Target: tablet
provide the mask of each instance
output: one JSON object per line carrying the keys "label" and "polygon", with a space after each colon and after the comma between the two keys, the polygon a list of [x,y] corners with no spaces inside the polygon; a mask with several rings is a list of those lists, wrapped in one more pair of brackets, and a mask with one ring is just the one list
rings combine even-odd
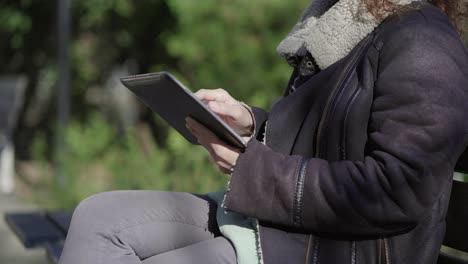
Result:
{"label": "tablet", "polygon": [[189,116],[201,123],[211,130],[221,139],[232,146],[244,149],[247,143],[228,125],[217,115],[213,112],[187,88],[172,75],[167,72],[157,72],[153,73],[137,75],[121,78],[121,82],[141,100],[146,105],[154,112],[158,114],[192,144],[198,144],[197,140],[185,126],[185,118]]}

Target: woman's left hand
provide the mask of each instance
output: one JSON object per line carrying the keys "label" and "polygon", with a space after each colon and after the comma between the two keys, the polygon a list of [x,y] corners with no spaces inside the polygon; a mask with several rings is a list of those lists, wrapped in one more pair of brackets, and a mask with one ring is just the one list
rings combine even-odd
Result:
{"label": "woman's left hand", "polygon": [[186,126],[197,139],[199,143],[207,149],[216,165],[217,165],[220,171],[226,174],[231,174],[239,156],[241,152],[240,150],[236,148],[229,145],[220,139],[210,130],[195,120],[187,116],[186,121]]}

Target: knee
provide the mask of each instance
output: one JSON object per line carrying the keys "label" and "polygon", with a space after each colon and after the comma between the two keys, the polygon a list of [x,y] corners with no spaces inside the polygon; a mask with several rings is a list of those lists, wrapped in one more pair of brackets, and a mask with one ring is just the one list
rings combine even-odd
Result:
{"label": "knee", "polygon": [[93,195],[81,201],[74,211],[72,216],[71,227],[79,228],[80,230],[84,230],[97,228],[101,229],[104,227],[109,226],[111,218],[112,212],[115,212],[118,205],[116,205],[115,196],[119,194],[119,191],[114,191],[110,192],[106,192]]}

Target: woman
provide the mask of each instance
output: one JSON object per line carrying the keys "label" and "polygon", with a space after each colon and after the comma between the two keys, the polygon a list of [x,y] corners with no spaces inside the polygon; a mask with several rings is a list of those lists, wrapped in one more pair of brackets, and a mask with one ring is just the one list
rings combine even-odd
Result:
{"label": "woman", "polygon": [[456,1],[437,1],[438,7],[426,2],[406,0],[383,1],[363,0],[315,0],[286,39],[280,45],[278,50],[295,69],[284,96],[269,112],[239,103],[223,90],[201,90],[196,94],[248,141],[248,146],[243,152],[227,145],[196,121],[187,118],[187,126],[209,152],[222,172],[231,174],[231,181],[224,197],[150,191],[114,192],[96,195],[83,201],[75,212],[60,263],[348,263],[435,263],[445,231],[445,217],[451,185],[453,168],[468,142],[468,55],[443,8],[452,19],[456,17]]}

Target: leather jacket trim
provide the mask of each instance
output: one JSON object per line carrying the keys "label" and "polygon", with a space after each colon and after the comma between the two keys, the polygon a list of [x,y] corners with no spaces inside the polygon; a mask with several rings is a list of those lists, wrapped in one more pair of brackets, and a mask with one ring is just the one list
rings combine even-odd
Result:
{"label": "leather jacket trim", "polygon": [[389,242],[388,238],[381,238],[377,240],[377,264],[391,264],[390,257],[390,251]]}
{"label": "leather jacket trim", "polygon": [[297,177],[296,188],[293,207],[293,226],[298,228],[302,226],[302,205],[304,186],[305,177],[307,166],[307,159],[303,158],[300,163]]}
{"label": "leather jacket trim", "polygon": [[309,235],[306,254],[305,264],[309,264],[310,262],[310,255],[312,240],[312,235]]}
{"label": "leather jacket trim", "polygon": [[351,264],[356,264],[356,241],[352,241],[351,244]]}
{"label": "leather jacket trim", "polygon": [[385,260],[385,264],[391,264],[390,260],[389,243],[387,238],[385,238],[383,239],[384,247],[384,252]]}
{"label": "leather jacket trim", "polygon": [[313,252],[313,264],[317,264],[319,263],[318,254],[319,247],[320,243],[320,238],[318,237],[314,237],[313,242],[312,241],[314,249]]}

